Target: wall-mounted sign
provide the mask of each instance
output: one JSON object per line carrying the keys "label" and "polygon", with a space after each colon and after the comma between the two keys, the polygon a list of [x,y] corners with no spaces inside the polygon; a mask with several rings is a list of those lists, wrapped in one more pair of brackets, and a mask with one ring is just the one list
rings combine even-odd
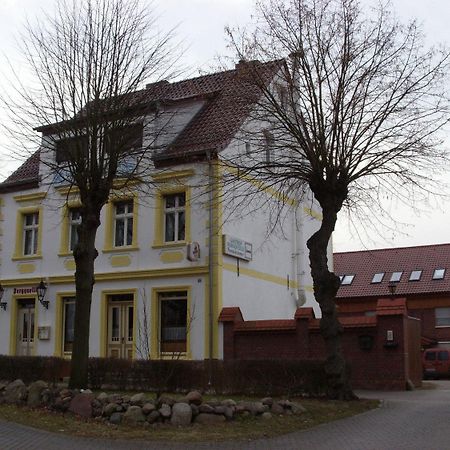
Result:
{"label": "wall-mounted sign", "polygon": [[50,338],[50,327],[48,326],[42,326],[38,327],[38,339],[41,340],[49,340]]}
{"label": "wall-mounted sign", "polygon": [[26,288],[14,288],[13,293],[15,295],[32,294],[36,294],[37,290],[36,291],[36,287],[28,287]]}
{"label": "wall-mounted sign", "polygon": [[252,260],[252,244],[241,239],[237,238],[227,235],[223,235],[223,250],[224,254],[248,261]]}

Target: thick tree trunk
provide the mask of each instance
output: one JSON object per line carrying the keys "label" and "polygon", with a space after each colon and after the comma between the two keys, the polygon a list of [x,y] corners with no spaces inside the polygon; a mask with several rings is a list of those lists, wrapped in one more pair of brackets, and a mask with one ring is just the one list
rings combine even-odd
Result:
{"label": "thick tree trunk", "polygon": [[90,314],[92,298],[92,294],[94,282],[94,262],[98,253],[95,247],[95,237],[100,223],[98,214],[87,214],[79,228],[79,240],[74,252],[74,256],[76,264],[75,280],[76,290],[75,327],[74,328],[74,342],[71,363],[71,368],[69,388],[88,388],[88,380],[89,345],[90,327]]}
{"label": "thick tree trunk", "polygon": [[335,299],[340,283],[339,277],[328,270],[327,248],[337,220],[337,212],[341,207],[327,206],[321,202],[323,218],[321,228],[311,236],[307,242],[315,298],[321,307],[322,317],[320,324],[320,329],[326,345],[327,357],[325,368],[327,376],[328,386],[328,398],[346,400],[356,398],[352,391],[346,364],[341,347],[341,336],[343,329],[338,319]]}

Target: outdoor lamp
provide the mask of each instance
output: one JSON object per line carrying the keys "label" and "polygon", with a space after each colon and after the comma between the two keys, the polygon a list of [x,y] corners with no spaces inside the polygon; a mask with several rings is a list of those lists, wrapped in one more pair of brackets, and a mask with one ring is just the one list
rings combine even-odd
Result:
{"label": "outdoor lamp", "polygon": [[388,284],[388,288],[390,293],[393,298],[394,296],[396,291],[397,285],[395,282],[391,282]]}
{"label": "outdoor lamp", "polygon": [[4,289],[0,282],[0,308],[2,308],[5,312],[6,310],[7,303],[1,301],[4,293]]}
{"label": "outdoor lamp", "polygon": [[38,299],[42,306],[43,306],[47,309],[48,309],[49,301],[45,300],[44,300],[47,288],[46,284],[44,283],[42,279],[41,280],[39,284],[36,289]]}

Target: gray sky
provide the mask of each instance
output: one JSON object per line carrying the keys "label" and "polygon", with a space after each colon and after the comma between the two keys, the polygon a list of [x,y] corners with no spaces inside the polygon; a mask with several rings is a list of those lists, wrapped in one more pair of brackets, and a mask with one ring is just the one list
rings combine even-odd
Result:
{"label": "gray sky", "polygon": [[[190,73],[197,74],[198,69],[208,70],[214,63],[214,57],[224,52],[225,46],[223,29],[226,24],[245,24],[250,18],[253,0],[155,0],[154,3],[160,16],[161,28],[178,27],[177,36],[184,41],[187,48],[184,57],[184,65],[190,67]],[[334,239],[334,249],[340,251],[385,247],[418,245],[450,242],[450,199],[430,206],[418,215],[418,211],[396,205],[392,206],[403,225],[399,225],[390,230],[366,230],[366,224],[355,224],[361,234],[361,239],[349,230],[348,220],[340,216]],[[8,73],[5,61],[6,57],[18,66],[15,38],[22,27],[27,16],[32,19],[41,13],[41,9],[50,11],[54,0],[0,0],[0,72],[3,76]],[[394,8],[401,19],[417,18],[423,25],[425,32],[430,43],[442,42],[450,46],[450,0],[392,0]],[[0,180],[8,175],[20,163],[4,158],[0,168]],[[3,155],[5,142],[0,135],[0,151]],[[419,207],[424,210],[425,205]]]}

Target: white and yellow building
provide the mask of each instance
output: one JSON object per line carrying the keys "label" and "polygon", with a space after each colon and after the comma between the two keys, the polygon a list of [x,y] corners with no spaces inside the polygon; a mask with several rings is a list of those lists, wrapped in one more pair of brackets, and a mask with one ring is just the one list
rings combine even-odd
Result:
{"label": "white and yellow building", "polygon": [[[239,137],[239,130],[246,118],[246,106],[232,101],[231,94],[237,86],[237,69],[170,84],[149,85],[143,92],[147,98],[156,96],[165,109],[175,108],[179,118],[172,140],[162,144],[155,159],[157,163],[150,180],[152,184],[132,183],[124,190],[119,183],[103,209],[96,244],[99,254],[96,263],[90,330],[90,355],[100,356],[157,358],[175,354],[188,359],[221,358],[223,354],[223,336],[218,317],[223,307],[238,306],[246,320],[292,318],[298,305],[314,306],[306,241],[319,224],[320,214],[312,208],[313,203],[277,197],[278,193],[249,178],[245,182],[259,189],[267,201],[254,210],[237,200],[236,193],[221,182],[221,174],[229,170],[221,161],[221,154],[239,151],[245,144]],[[77,191],[57,182],[49,182],[47,159],[56,155],[42,149],[32,156],[0,186],[0,281],[4,290],[0,312],[0,354],[70,356],[73,338],[74,306],[74,260],[72,253],[79,217]],[[283,220],[283,232],[267,235],[267,209],[270,199],[289,203],[290,210]],[[38,301],[36,288],[42,279],[47,287],[43,304]],[[269,63],[261,66],[261,70],[274,74],[277,68]],[[147,133],[144,125],[142,132],[144,142]]]}

